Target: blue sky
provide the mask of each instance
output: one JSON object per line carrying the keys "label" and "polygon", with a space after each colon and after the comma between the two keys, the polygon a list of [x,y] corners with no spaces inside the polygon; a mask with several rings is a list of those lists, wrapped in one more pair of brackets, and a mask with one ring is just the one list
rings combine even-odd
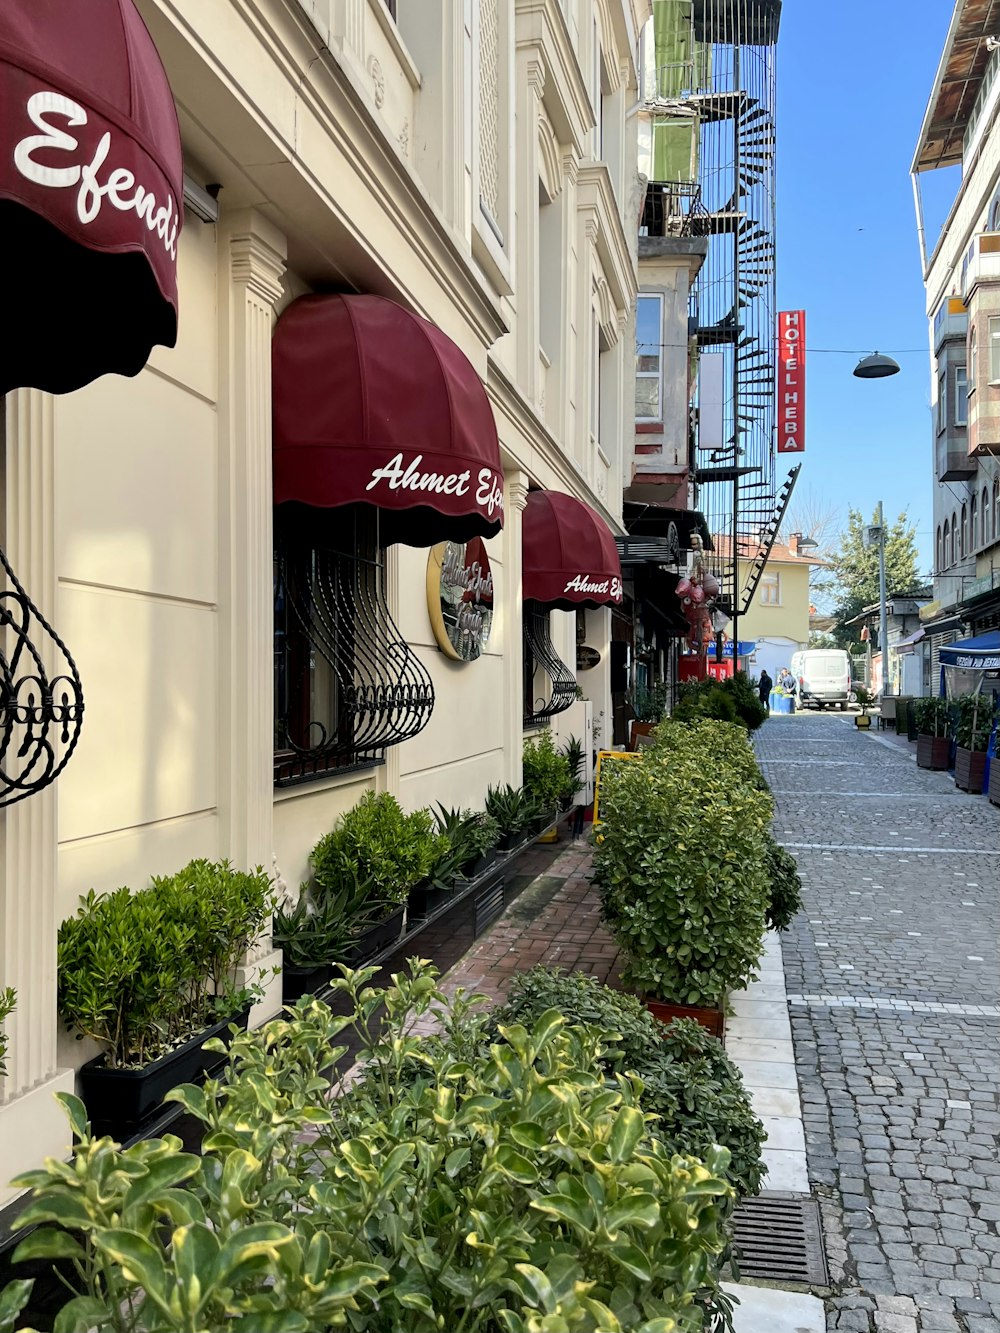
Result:
{"label": "blue sky", "polygon": [[[859,356],[812,352],[807,362],[807,445],[798,494],[813,503],[838,509],[843,521],[849,505],[870,513],[880,498],[892,517],[906,508],[917,525],[922,572],[930,567],[932,495],[928,336],[909,167],[952,12],[951,0],[889,0],[884,4],[846,0],[822,7],[811,0],[785,0],[778,54],[778,307],[807,310],[807,348],[892,352],[903,373],[882,381],[861,381],[851,375]],[[925,205],[940,225],[958,183],[951,171],[924,177]]]}

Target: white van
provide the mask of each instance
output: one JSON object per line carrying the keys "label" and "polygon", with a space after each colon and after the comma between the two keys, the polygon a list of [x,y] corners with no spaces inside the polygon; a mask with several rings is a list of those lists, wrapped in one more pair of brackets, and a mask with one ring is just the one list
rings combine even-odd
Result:
{"label": "white van", "polygon": [[821,709],[835,703],[842,711],[846,708],[852,687],[851,661],[847,651],[835,649],[801,650],[792,655],[790,669],[796,683],[796,702],[798,707],[813,706]]}

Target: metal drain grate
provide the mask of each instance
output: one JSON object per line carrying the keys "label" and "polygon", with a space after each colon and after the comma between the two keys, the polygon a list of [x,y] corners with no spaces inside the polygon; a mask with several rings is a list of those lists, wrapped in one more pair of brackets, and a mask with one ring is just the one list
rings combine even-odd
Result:
{"label": "metal drain grate", "polygon": [[741,1277],[826,1287],[828,1278],[819,1209],[816,1202],[800,1195],[765,1191],[757,1197],[745,1200],[735,1211],[733,1217],[733,1244]]}

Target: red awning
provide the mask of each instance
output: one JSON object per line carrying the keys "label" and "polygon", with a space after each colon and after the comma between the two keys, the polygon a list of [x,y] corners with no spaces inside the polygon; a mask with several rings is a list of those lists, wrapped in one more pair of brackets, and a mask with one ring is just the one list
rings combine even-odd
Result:
{"label": "red awning", "polygon": [[522,597],[559,609],[571,610],[579,606],[597,607],[608,604],[617,605],[622,601],[621,565],[614,537],[605,521],[585,503],[566,494],[550,491],[531,491],[528,496],[523,518],[522,543]]}
{"label": "red awning", "polygon": [[175,345],[177,323],[176,254],[182,215],[183,171],[178,123],[170,88],[154,44],[131,0],[3,0],[0,17],[0,228],[8,261],[3,283],[4,347],[0,360],[0,392],[24,385],[59,393],[73,390],[110,371],[133,376],[143,367],[154,344]]}
{"label": "red awning", "polygon": [[381,540],[419,546],[497,535],[503,523],[503,473],[493,413],[480,377],[460,349],[439,328],[388,299],[371,295],[316,295],[299,298],[280,316],[273,340],[274,488],[275,503],[292,501],[323,508],[363,502],[382,510]]}

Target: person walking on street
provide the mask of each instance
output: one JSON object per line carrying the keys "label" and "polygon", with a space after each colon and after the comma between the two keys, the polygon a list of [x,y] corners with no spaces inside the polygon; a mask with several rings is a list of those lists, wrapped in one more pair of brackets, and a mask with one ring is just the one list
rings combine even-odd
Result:
{"label": "person walking on street", "polygon": [[765,667],[762,672],[758,682],[758,688],[760,700],[765,709],[769,712],[769,697],[774,684]]}

